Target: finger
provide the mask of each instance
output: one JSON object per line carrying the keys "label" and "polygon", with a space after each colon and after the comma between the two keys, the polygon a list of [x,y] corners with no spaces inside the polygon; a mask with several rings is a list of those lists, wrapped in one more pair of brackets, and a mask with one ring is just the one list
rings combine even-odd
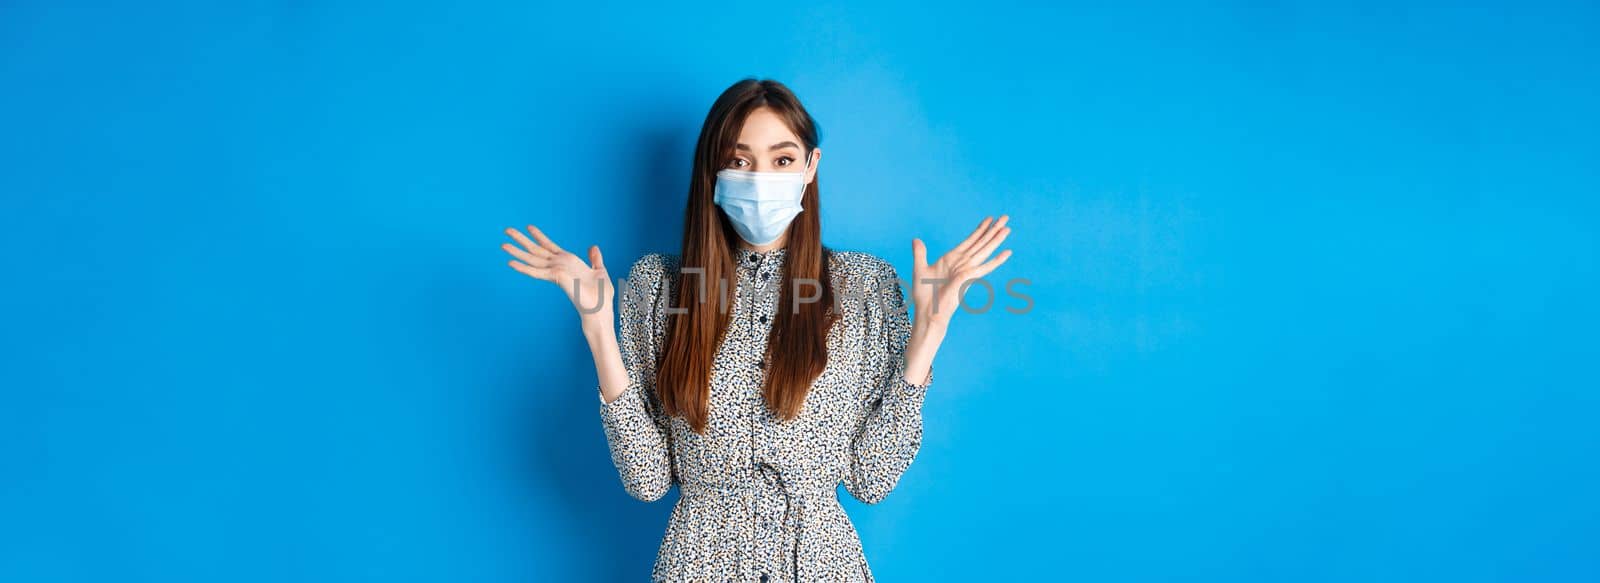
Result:
{"label": "finger", "polygon": [[598,245],[592,245],[589,251],[589,259],[592,268],[598,271],[605,271],[602,254]]}
{"label": "finger", "polygon": [[926,248],[924,243],[918,238],[914,238],[912,243],[914,262],[914,266],[919,268],[927,266],[926,257]]}
{"label": "finger", "polygon": [[518,241],[519,244],[526,248],[528,252],[538,256],[545,256],[549,254],[549,251],[541,247],[535,243],[516,229],[512,228],[507,228],[506,233]]}
{"label": "finger", "polygon": [[554,281],[549,271],[545,269],[536,268],[518,261],[514,260],[508,262],[509,266],[518,271],[534,278],[547,281]]}
{"label": "finger", "polygon": [[1011,231],[1009,228],[1000,228],[989,240],[984,243],[982,247],[975,248],[971,254],[964,258],[961,264],[966,264],[978,261],[982,261],[990,256],[994,251],[1005,239]]}
{"label": "finger", "polygon": [[547,237],[544,233],[535,226],[530,224],[528,230],[542,246],[554,253],[562,253],[564,250]]}
{"label": "finger", "polygon": [[967,248],[965,255],[957,256],[960,260],[960,263],[966,263],[977,257],[985,256],[988,254],[979,255],[978,252],[982,250],[984,246],[990,244],[994,239],[1004,228],[1004,226],[1008,220],[1008,215],[1002,215],[997,221],[990,225],[988,230],[983,234],[975,244]]}
{"label": "finger", "polygon": [[509,243],[503,243],[500,247],[517,259],[531,266],[540,268],[549,267],[554,261],[549,257],[540,257],[530,253]]}
{"label": "finger", "polygon": [[1012,253],[1012,249],[1006,249],[991,259],[977,266],[967,278],[972,279],[981,278],[986,276],[1000,266],[1005,263]]}
{"label": "finger", "polygon": [[974,243],[990,224],[992,217],[986,217],[971,234],[952,250],[946,253],[947,256],[958,257],[962,256],[969,247]]}

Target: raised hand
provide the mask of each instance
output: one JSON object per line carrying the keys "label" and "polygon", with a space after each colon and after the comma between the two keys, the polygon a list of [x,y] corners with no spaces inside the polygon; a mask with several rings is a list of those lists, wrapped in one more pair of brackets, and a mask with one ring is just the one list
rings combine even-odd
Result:
{"label": "raised hand", "polygon": [[1002,215],[997,221],[987,216],[966,239],[932,263],[928,264],[925,244],[919,239],[913,239],[914,268],[911,289],[918,324],[944,328],[959,307],[964,282],[984,277],[1005,262],[1011,256],[1011,250],[1007,249],[992,257],[995,250],[1010,233],[1010,228],[1005,226],[1009,215]]}
{"label": "raised hand", "polygon": [[609,326],[613,317],[612,299],[614,291],[598,246],[591,246],[588,251],[588,263],[574,254],[563,249],[551,240],[535,226],[529,225],[527,229],[533,240],[515,228],[507,228],[505,232],[519,243],[520,247],[504,242],[501,247],[514,258],[509,263],[510,267],[533,278],[556,283],[569,298],[585,323],[598,322]]}

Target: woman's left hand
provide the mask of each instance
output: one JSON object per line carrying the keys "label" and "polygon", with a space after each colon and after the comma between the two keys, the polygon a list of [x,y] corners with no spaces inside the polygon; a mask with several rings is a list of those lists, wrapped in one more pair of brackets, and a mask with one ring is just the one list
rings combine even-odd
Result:
{"label": "woman's left hand", "polygon": [[925,244],[919,239],[913,239],[914,268],[913,280],[910,284],[917,325],[934,327],[942,331],[959,308],[965,283],[985,276],[1005,262],[1011,256],[1011,250],[1007,249],[994,256],[990,257],[1010,233],[1010,228],[1006,226],[1008,215],[1003,215],[997,220],[987,216],[966,239],[932,263],[928,264]]}
{"label": "woman's left hand", "polygon": [[932,265],[927,262],[925,244],[919,239],[913,239],[914,269],[910,284],[912,300],[915,306],[915,318],[904,357],[903,376],[906,382],[916,386],[924,386],[931,381],[931,366],[953,315],[960,307],[965,283],[985,276],[1005,262],[1011,255],[1009,248],[991,257],[1010,232],[1007,215],[1002,215],[997,221],[987,216],[962,243],[942,255]]}

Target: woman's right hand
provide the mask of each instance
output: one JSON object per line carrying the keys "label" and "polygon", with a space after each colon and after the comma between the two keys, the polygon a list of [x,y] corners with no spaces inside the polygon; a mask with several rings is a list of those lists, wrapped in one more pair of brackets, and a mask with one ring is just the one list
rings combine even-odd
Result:
{"label": "woman's right hand", "polygon": [[515,228],[507,228],[506,233],[515,239],[522,247],[503,242],[502,248],[514,258],[509,263],[510,267],[533,278],[556,283],[577,309],[584,325],[610,325],[613,320],[613,286],[608,275],[598,246],[591,246],[588,251],[589,263],[558,246],[533,225],[526,227],[533,240]]}

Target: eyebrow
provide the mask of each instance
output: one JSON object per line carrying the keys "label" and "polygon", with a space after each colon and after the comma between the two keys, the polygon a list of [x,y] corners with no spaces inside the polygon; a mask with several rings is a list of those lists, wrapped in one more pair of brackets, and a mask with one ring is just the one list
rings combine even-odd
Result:
{"label": "eyebrow", "polygon": [[[776,150],[785,147],[793,147],[798,149],[799,145],[791,141],[785,141],[773,145],[769,147],[769,151]],[[749,151],[752,149],[747,145],[739,142],[735,147],[737,150]]]}

